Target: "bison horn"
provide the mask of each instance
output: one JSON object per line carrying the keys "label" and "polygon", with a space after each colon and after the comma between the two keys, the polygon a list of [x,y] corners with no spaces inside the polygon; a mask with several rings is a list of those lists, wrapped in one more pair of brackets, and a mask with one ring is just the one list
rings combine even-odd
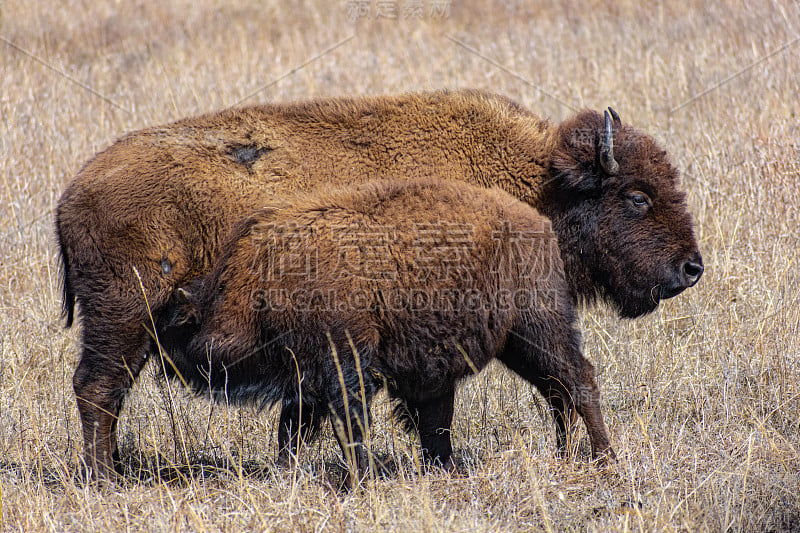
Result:
{"label": "bison horn", "polygon": [[191,298],[191,293],[185,289],[181,287],[182,288],[178,288],[176,292],[181,302],[188,302]]}
{"label": "bison horn", "polygon": [[[613,149],[613,138],[614,134],[611,116],[608,111],[604,111],[604,117],[605,121],[603,138],[600,147],[600,162],[603,169],[608,175],[614,175],[619,171],[619,166],[614,158]],[[618,120],[616,113],[614,114]]]}
{"label": "bison horn", "polygon": [[619,116],[613,108],[609,107],[608,106],[608,110],[612,118],[613,122],[615,128],[620,128],[621,126],[621,120]]}

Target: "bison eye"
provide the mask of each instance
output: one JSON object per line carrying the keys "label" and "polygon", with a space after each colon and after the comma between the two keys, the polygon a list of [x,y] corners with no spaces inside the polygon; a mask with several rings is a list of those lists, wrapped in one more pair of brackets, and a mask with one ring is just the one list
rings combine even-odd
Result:
{"label": "bison eye", "polygon": [[648,208],[652,206],[652,202],[648,195],[640,191],[634,191],[628,195],[630,202],[636,207],[640,209]]}

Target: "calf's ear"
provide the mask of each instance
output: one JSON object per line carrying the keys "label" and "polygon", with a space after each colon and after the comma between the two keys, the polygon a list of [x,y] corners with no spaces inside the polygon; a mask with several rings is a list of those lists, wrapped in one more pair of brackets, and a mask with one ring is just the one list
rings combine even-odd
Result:
{"label": "calf's ear", "polygon": [[199,312],[193,296],[189,291],[182,287],[175,290],[175,299],[177,303],[170,319],[170,326],[196,325],[199,321]]}

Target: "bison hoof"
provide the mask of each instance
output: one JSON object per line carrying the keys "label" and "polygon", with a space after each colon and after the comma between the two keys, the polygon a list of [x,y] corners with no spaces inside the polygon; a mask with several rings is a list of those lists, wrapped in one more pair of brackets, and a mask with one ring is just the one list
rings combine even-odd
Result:
{"label": "bison hoof", "polygon": [[467,477],[466,473],[460,471],[456,464],[451,457],[446,460],[441,466],[441,469],[446,472],[452,477],[458,477],[460,478]]}
{"label": "bison hoof", "polygon": [[466,475],[459,470],[456,464],[451,457],[449,457],[443,462],[438,458],[425,458],[421,466],[421,473],[424,474],[431,473],[439,471],[443,471],[454,477],[466,477]]}
{"label": "bison hoof", "polygon": [[114,469],[110,469],[105,466],[92,467],[84,464],[80,469],[80,478],[88,485],[93,485],[99,487],[113,486],[121,484],[124,480],[124,477]]}
{"label": "bison hoof", "polygon": [[278,456],[275,461],[276,466],[281,469],[290,469],[296,467],[298,464],[298,459],[296,455],[289,452],[281,452]]}
{"label": "bison hoof", "polygon": [[612,447],[609,447],[597,453],[593,453],[593,460],[600,466],[609,466],[617,462],[617,457]]}

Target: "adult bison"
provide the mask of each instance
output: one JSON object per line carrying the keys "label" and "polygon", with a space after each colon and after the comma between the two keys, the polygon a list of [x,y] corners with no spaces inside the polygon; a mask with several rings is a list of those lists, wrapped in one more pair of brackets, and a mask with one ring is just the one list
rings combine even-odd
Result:
{"label": "adult bison", "polygon": [[[235,229],[209,274],[180,289],[159,323],[159,338],[167,354],[160,363],[167,375],[217,399],[268,405],[279,402],[292,406],[280,422],[279,445],[285,458],[296,452],[298,441],[315,434],[321,422],[330,416],[344,455],[362,476],[370,459],[362,440],[369,426],[369,403],[385,384],[410,430],[418,431],[425,461],[452,469],[450,432],[457,382],[481,370],[495,357],[538,388],[554,408],[559,449],[564,450],[577,412],[584,419],[594,455],[614,456],[600,409],[600,396],[592,365],[581,353],[574,307],[550,221],[506,192],[451,181],[394,181],[313,193],[281,207],[258,210]],[[609,259],[625,270],[642,259],[633,248],[626,255]],[[618,228],[623,235],[638,231],[639,222]]]}
{"label": "adult bison", "polygon": [[[556,126],[503,97],[472,91],[442,91],[393,97],[343,98],[232,109],[131,133],[91,159],[68,186],[57,206],[56,227],[63,268],[63,311],[70,326],[77,300],[82,321],[80,361],[73,379],[84,435],[87,462],[100,476],[113,473],[118,413],[125,395],[154,348],[147,326],[151,321],[148,306],[157,320],[175,288],[206,273],[218,254],[223,239],[243,217],[275,199],[329,185],[345,185],[379,179],[421,178],[433,172],[441,179],[498,187],[539,210],[552,221],[571,291],[576,301],[607,300],[626,318],[653,311],[661,299],[674,296],[697,281],[703,269],[676,170],[652,138],[608,115],[585,110]],[[608,259],[626,254],[635,249],[642,259],[630,268],[621,269]],[[637,232],[621,231],[636,222]]]}

